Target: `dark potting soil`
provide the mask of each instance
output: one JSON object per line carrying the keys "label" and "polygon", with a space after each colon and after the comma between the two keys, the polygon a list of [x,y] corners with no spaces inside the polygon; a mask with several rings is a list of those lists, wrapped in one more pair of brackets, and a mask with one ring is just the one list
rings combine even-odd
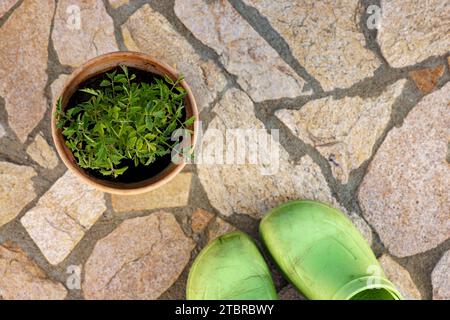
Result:
{"label": "dark potting soil", "polygon": [[[154,162],[147,166],[140,164],[136,167],[133,161],[127,159],[122,161],[120,167],[128,166],[128,169],[121,175],[116,178],[112,176],[105,176],[96,170],[90,169],[82,169],[91,176],[102,180],[125,183],[130,183],[139,182],[154,177],[170,165],[171,161],[171,154],[168,154],[162,157],[157,157]],[[164,79],[161,76],[148,72],[134,68],[128,67],[129,74],[136,74],[136,79],[132,82],[141,83],[146,83],[150,84],[155,82],[155,79]],[[106,73],[110,73],[116,70],[118,74],[123,70],[119,67],[117,67],[89,79],[79,85],[78,89],[88,88],[101,89],[100,84],[102,80],[107,79]],[[91,96],[90,94],[77,90],[69,100],[67,110],[81,103],[88,101]],[[186,118],[186,113],[184,108],[183,111],[183,117]]]}

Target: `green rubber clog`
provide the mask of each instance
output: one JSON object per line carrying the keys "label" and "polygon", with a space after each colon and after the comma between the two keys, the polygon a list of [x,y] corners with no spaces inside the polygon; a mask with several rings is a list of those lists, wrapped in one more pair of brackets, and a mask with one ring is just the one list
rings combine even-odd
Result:
{"label": "green rubber clog", "polygon": [[270,300],[277,299],[277,295],[268,266],[252,239],[242,232],[232,232],[218,238],[209,243],[200,253],[193,264],[188,277],[186,293],[187,300]]}
{"label": "green rubber clog", "polygon": [[395,287],[387,278],[368,244],[349,219],[341,212],[327,205],[313,201],[306,200],[289,202],[270,211],[263,219],[260,225],[260,233],[263,241],[274,261],[290,282],[309,299],[358,300],[376,299],[383,300],[399,300],[404,299]]}

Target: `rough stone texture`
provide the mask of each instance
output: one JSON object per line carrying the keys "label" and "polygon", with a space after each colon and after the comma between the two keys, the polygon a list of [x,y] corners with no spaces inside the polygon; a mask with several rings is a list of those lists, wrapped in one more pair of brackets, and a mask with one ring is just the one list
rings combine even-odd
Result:
{"label": "rough stone texture", "polygon": [[55,168],[58,164],[58,158],[54,151],[53,151],[52,147],[50,147],[40,132],[34,140],[27,149],[27,153],[29,154],[31,158],[41,166],[47,169],[51,169]]}
{"label": "rough stone texture", "polygon": [[[442,104],[448,102],[450,72],[449,41],[449,5],[444,0],[406,1],[314,0],[196,0],[174,1],[84,0],[0,0],[0,299],[50,298],[58,299],[159,297],[165,299],[183,299],[190,262],[208,241],[236,229],[256,231],[260,218],[271,208],[289,199],[312,198],[329,203],[347,214],[366,239],[392,268],[390,276],[406,295],[418,296],[416,286],[425,298],[450,299],[449,260],[449,190],[450,141],[448,111]],[[58,193],[53,186],[63,172],[61,163],[53,169],[45,169],[53,163],[39,156],[39,165],[27,152],[48,151],[38,146],[42,136],[52,148],[48,124],[50,110],[74,67],[99,53],[117,49],[119,39],[123,48],[144,52],[175,67],[187,78],[201,111],[201,120],[210,127],[197,165],[186,168],[193,178],[191,189],[163,194],[141,196],[139,200],[113,201],[122,208],[119,214],[113,210],[111,196],[59,181]],[[259,141],[242,160],[208,165],[208,155],[214,154],[215,139],[220,143],[227,128],[249,128],[245,135],[263,131]],[[325,144],[281,131],[283,145],[278,144],[276,127],[287,128],[275,117],[275,111],[283,109],[299,110],[310,109],[295,127],[320,130]],[[375,15],[363,11],[371,2],[385,7],[378,40],[391,39],[381,43],[381,53],[375,46],[362,20]],[[64,282],[75,285],[68,265],[82,267],[82,281],[86,264],[100,238],[89,268],[91,292],[63,288]],[[166,206],[176,205],[176,223],[172,217],[158,230],[156,222],[142,223]],[[281,299],[296,299],[300,297],[270,265]],[[400,97],[385,106],[381,99],[397,80],[408,81]],[[309,100],[322,100],[331,98],[329,109],[311,108]],[[407,271],[394,262],[398,253],[407,255]],[[263,166],[254,160],[256,149],[262,150]],[[80,9],[81,29],[76,29],[77,5]],[[382,55],[393,65],[400,68],[384,68]],[[4,242],[10,240],[26,252],[20,252]],[[144,217],[127,225],[122,222],[132,217]],[[322,151],[334,147],[341,153],[328,154]],[[344,202],[349,210],[338,204],[333,195]],[[31,238],[19,221],[22,216],[28,230]],[[380,105],[366,110],[378,98]],[[360,164],[358,155],[370,157]],[[103,216],[91,226],[104,209]],[[432,260],[432,266],[422,264]],[[276,99],[291,96],[295,99]]]}
{"label": "rough stone texture", "polygon": [[129,4],[129,0],[109,0],[109,4],[115,9],[116,9],[124,5]]}
{"label": "rough stone texture", "polygon": [[251,96],[254,101],[259,101],[304,95],[302,92],[305,81],[301,78],[281,59],[277,53],[237,12],[228,1],[182,0],[175,0],[175,12],[180,19],[193,34],[206,45],[212,48],[219,54],[221,62],[228,71],[237,76],[237,81],[246,92]]}
{"label": "rough stone texture", "polygon": [[25,141],[29,133],[35,128],[42,118],[47,108],[47,101],[44,94],[47,77],[46,73],[48,53],[48,41],[52,16],[54,11],[54,1],[48,0],[41,1],[31,0],[22,3],[8,19],[0,29],[0,94],[5,100],[6,110],[8,114],[8,122],[10,127],[16,134],[21,142]]}
{"label": "rough stone texture", "polygon": [[0,18],[14,6],[18,1],[19,0],[2,0],[0,3]]}
{"label": "rough stone texture", "polygon": [[111,196],[113,209],[117,212],[126,212],[148,210],[159,208],[178,207],[186,206],[188,203],[190,189],[192,177],[192,173],[180,173],[172,180],[163,186],[157,189],[144,194],[132,195],[126,195],[128,196],[114,194]]}
{"label": "rough stone texture", "polygon": [[[257,128],[260,135],[258,142],[253,144],[254,150],[258,150],[272,159],[259,159],[259,164],[252,164],[249,154],[247,152],[245,164],[198,164],[198,175],[212,205],[224,215],[230,215],[234,213],[242,213],[257,217],[261,217],[271,208],[285,201],[302,198],[317,200],[332,204],[336,203],[322,174],[319,166],[315,164],[309,156],[304,156],[297,165],[288,160],[289,156],[281,145],[265,132],[263,123],[256,118],[252,101],[245,93],[236,89],[228,90],[222,99],[213,109],[217,116],[210,123],[208,130],[215,129],[225,136],[225,130],[234,128],[249,129],[255,133]],[[215,148],[221,137],[204,134],[202,148],[204,156],[208,149]],[[267,171],[263,164],[270,160],[271,167],[279,160],[279,166]],[[272,142],[268,147],[261,143],[261,137]],[[233,142],[224,139],[228,148]],[[279,149],[279,156],[275,151]]]}
{"label": "rough stone texture", "polygon": [[52,105],[55,105],[62,92],[63,89],[66,81],[69,77],[69,75],[64,74],[60,74],[59,76],[51,85]]}
{"label": "rough stone texture", "polygon": [[381,5],[382,12],[380,28],[378,32],[378,41],[383,55],[392,67],[398,68],[416,64],[432,56],[438,56],[448,52],[450,45],[450,4],[448,1],[436,0],[420,1],[412,0],[382,0]]}
{"label": "rough stone texture", "polygon": [[329,160],[333,175],[343,183],[347,182],[351,171],[358,168],[363,162],[370,158],[374,144],[383,132],[390,119],[393,104],[404,88],[406,80],[400,80],[386,88],[380,96],[371,98],[347,97],[337,100],[332,97],[328,97],[311,101],[298,110],[279,110],[275,114],[292,132],[296,136],[306,143],[313,145],[321,154]]}
{"label": "rough stone texture", "polygon": [[214,216],[213,214],[205,210],[199,208],[195,210],[192,214],[191,221],[191,226],[194,233],[200,233],[203,231]]}
{"label": "rough stone texture", "polygon": [[[96,56],[110,52],[117,51],[118,47],[115,39],[113,21],[106,11],[102,0],[85,0],[75,2],[71,0],[63,0],[59,1],[54,20],[54,25],[52,33],[53,44],[58,56],[60,62],[64,65],[77,66]],[[81,22],[77,26],[77,19]]]}
{"label": "rough stone texture", "polygon": [[222,219],[218,217],[217,217],[212,224],[208,231],[208,242],[213,240],[218,237],[230,232],[238,230],[234,226],[228,223]]}
{"label": "rough stone texture", "polygon": [[281,0],[276,1],[268,0],[244,0],[244,2],[254,7],[267,18],[275,30],[282,36],[289,46],[293,54],[304,68],[320,82],[324,90],[328,91],[337,88],[346,88],[363,79],[372,76],[375,70],[380,66],[380,62],[374,53],[367,49],[364,36],[359,27],[359,18],[361,14],[361,8],[358,0],[342,0],[337,2],[332,0],[320,1],[311,0],[303,1]]}
{"label": "rough stone texture", "polygon": [[406,300],[421,300],[421,295],[419,291],[413,281],[408,271],[400,265],[387,255],[384,255],[378,259],[387,277],[392,283],[396,285],[397,288]]}
{"label": "rough stone texture", "polygon": [[11,300],[60,300],[65,298],[67,292],[63,285],[48,278],[42,269],[41,269],[19,248],[10,244],[0,245],[0,276],[0,299]]}
{"label": "rough stone texture", "polygon": [[165,62],[174,67],[184,76],[192,90],[199,108],[207,107],[210,103],[216,99],[218,93],[222,91],[226,85],[226,81],[225,77],[213,61],[202,59],[196,52],[190,43],[178,33],[162,15],[155,11],[147,4],[134,13],[122,27],[122,31],[125,44],[129,50],[141,51]]}
{"label": "rough stone texture", "polygon": [[193,241],[185,235],[172,214],[164,212],[158,212],[146,217],[131,219],[124,222],[115,230],[97,243],[85,266],[85,276],[83,284],[83,291],[87,299],[156,299],[172,285],[181,273],[189,261],[191,251],[194,246]]}
{"label": "rough stone texture", "polygon": [[450,251],[446,251],[434,269],[432,273],[433,297],[434,300],[450,300]]}
{"label": "rough stone texture", "polygon": [[[355,226],[360,232],[370,246],[373,242],[373,236],[372,231],[370,227],[362,217],[361,217],[357,214],[353,212],[351,212],[351,213],[347,215]],[[345,209],[341,208],[341,210],[345,213],[346,213]]]}
{"label": "rough stone texture", "polygon": [[450,82],[441,89],[423,98],[413,110],[409,113],[401,127],[391,130],[372,161],[361,185],[359,191],[359,200],[367,221],[375,228],[384,244],[392,254],[402,257],[412,255],[432,249],[450,237],[450,170],[446,159],[450,130]]}
{"label": "rough stone texture", "polygon": [[279,300],[306,300],[306,298],[297,291],[293,286],[289,284],[289,285],[285,287],[279,292],[278,293]]}
{"label": "rough stone texture", "polygon": [[106,209],[104,194],[83,183],[71,172],[67,171],[40,199],[35,207],[28,211],[21,219],[22,224],[35,242],[43,254],[51,264],[56,265],[63,261],[82,238],[87,230],[92,226]]}
{"label": "rough stone texture", "polygon": [[0,124],[0,139],[4,137],[6,135],[6,131],[3,126],[4,125]]}
{"label": "rough stone texture", "polygon": [[431,92],[435,89],[438,82],[440,78],[444,73],[445,69],[445,65],[440,65],[433,68],[427,68],[418,70],[414,70],[409,73],[410,76],[415,83],[417,87],[423,94],[427,94]]}
{"label": "rough stone texture", "polygon": [[36,173],[33,168],[14,164],[7,162],[0,162],[0,222],[0,227],[14,219],[27,204],[37,196],[33,185],[32,178],[36,176]]}

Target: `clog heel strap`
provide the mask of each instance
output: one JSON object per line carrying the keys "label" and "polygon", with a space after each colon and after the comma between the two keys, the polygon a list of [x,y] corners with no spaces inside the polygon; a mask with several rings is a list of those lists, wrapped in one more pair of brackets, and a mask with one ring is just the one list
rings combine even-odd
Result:
{"label": "clog heel strap", "polygon": [[365,277],[358,278],[351,281],[338,290],[332,299],[335,300],[367,300],[371,299],[386,300],[404,300],[401,294],[390,281],[382,277],[376,276],[363,276]]}

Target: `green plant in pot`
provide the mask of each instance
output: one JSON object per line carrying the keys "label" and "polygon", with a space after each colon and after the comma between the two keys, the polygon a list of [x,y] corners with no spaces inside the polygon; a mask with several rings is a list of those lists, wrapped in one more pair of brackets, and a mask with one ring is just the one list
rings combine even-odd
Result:
{"label": "green plant in pot", "polygon": [[173,178],[183,167],[185,163],[172,163],[173,149],[181,142],[172,138],[173,133],[181,128],[191,135],[190,148],[194,146],[195,125],[198,115],[195,103],[189,88],[183,79],[169,67],[149,57],[136,53],[118,52],[99,57],[89,62],[73,74],[54,107],[54,116],[52,120],[52,132],[58,152],[66,165],[85,181],[107,192],[123,194],[141,193],[156,188]]}

